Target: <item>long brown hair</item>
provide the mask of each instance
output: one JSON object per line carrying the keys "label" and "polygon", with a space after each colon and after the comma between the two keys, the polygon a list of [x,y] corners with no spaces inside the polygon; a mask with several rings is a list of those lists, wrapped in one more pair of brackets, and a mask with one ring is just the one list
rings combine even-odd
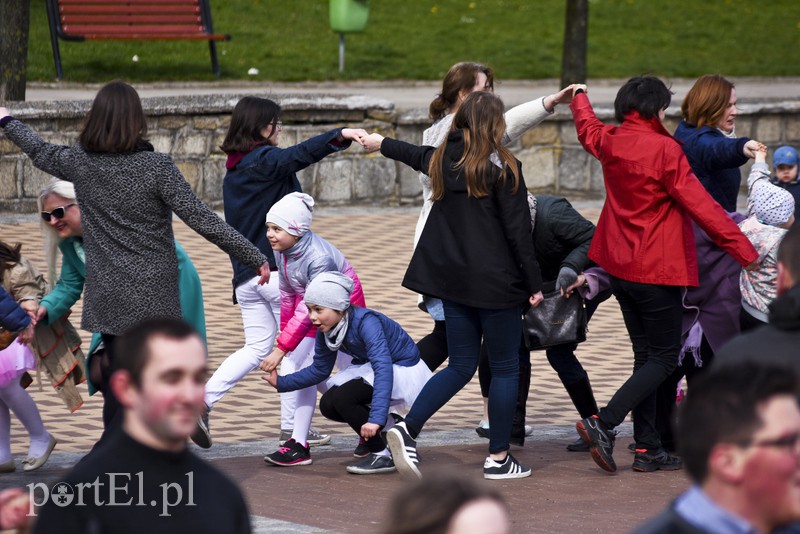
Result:
{"label": "long brown hair", "polygon": [[129,153],[134,152],[139,144],[146,140],[147,130],[147,123],[138,93],[132,86],[120,81],[112,81],[101,88],[96,95],[79,137],[79,142],[86,151],[96,153]]}
{"label": "long brown hair", "polygon": [[[501,144],[506,128],[504,116],[504,105],[500,98],[491,93],[479,91],[470,94],[460,106],[454,118],[451,131],[462,130],[464,138],[464,153],[454,167],[460,170],[466,181],[468,195],[479,199],[489,194],[488,180],[494,166],[489,157],[496,153],[501,163],[499,181],[504,181],[510,168],[514,181],[514,193],[519,185],[519,171],[517,161],[511,152]],[[445,194],[443,164],[447,141],[436,147],[430,162],[430,172],[432,192],[432,200],[440,200]]]}
{"label": "long brown hair", "polygon": [[685,97],[681,106],[682,116],[687,123],[698,128],[708,125],[714,127],[722,118],[730,102],[731,93],[735,85],[721,75],[704,75],[696,81]]}
{"label": "long brown hair", "polygon": [[443,79],[441,92],[431,103],[429,107],[429,115],[432,121],[438,120],[444,116],[455,106],[462,91],[470,92],[475,85],[478,73],[484,73],[487,78],[487,86],[493,90],[494,77],[492,69],[480,63],[472,62],[461,62],[452,66]]}

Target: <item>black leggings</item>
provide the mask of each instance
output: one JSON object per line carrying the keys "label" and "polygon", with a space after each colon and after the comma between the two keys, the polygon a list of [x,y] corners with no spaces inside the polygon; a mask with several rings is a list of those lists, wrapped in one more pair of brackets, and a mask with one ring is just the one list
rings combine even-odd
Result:
{"label": "black leggings", "polygon": [[[334,421],[347,423],[360,436],[362,426],[368,422],[373,393],[373,387],[358,377],[339,386],[333,387],[323,394],[319,402],[319,409],[323,416]],[[385,444],[379,433],[365,442],[371,452],[376,453],[385,450]]]}

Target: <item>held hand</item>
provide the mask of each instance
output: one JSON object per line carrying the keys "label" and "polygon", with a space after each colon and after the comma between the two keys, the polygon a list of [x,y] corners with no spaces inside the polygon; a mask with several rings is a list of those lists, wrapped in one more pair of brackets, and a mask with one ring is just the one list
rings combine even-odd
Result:
{"label": "held hand", "polygon": [[37,323],[40,321],[44,320],[47,316],[48,315],[48,311],[46,307],[42,305],[40,305],[37,310],[36,312],[36,316],[35,318]]}
{"label": "held hand", "polygon": [[37,301],[33,300],[27,300],[20,303],[20,307],[25,310],[28,315],[32,321],[31,325],[35,327],[38,321],[38,314],[37,316],[39,306]]}
{"label": "held hand", "polygon": [[572,95],[573,99],[574,97],[577,93],[577,91],[582,89],[584,92],[588,94],[588,90],[587,85],[583,84],[572,84],[574,85],[570,86],[572,89]]}
{"label": "held hand", "polygon": [[35,327],[33,320],[30,325],[21,331],[20,331],[18,335],[18,339],[21,343],[26,344],[30,344],[34,337]]}
{"label": "held hand", "polygon": [[572,294],[576,288],[580,287],[586,284],[586,277],[582,272],[577,278],[577,279],[573,284],[569,285],[566,289],[562,287],[561,289],[561,293],[565,298],[569,298]]}
{"label": "held hand", "polygon": [[755,271],[760,269],[760,264],[758,260],[756,260],[744,267],[745,270],[750,271]]}
{"label": "held hand", "polygon": [[263,380],[270,384],[272,387],[277,388],[277,382],[278,374],[276,370],[274,370],[269,373],[265,375],[262,375],[262,380]]}
{"label": "held hand", "polygon": [[0,107],[0,119],[4,118],[10,115],[10,114],[9,110],[5,107]]}
{"label": "held hand", "polygon": [[376,424],[368,422],[362,425],[360,435],[363,439],[367,440],[375,436],[380,430],[381,426]]}
{"label": "held hand", "polygon": [[572,268],[565,266],[560,268],[557,278],[556,285],[556,289],[561,290],[562,296],[564,293],[564,289],[574,284],[577,279],[578,275]]}
{"label": "held hand", "polygon": [[530,297],[529,302],[531,306],[531,308],[535,308],[544,300],[543,295],[541,291],[540,291]]}
{"label": "held hand", "polygon": [[763,145],[762,145],[755,153],[755,162],[758,163],[766,163],[767,147]]}
{"label": "held hand", "polygon": [[345,139],[355,141],[363,145],[363,139],[369,134],[363,129],[344,128],[341,133],[341,136]]}
{"label": "held hand", "polygon": [[[268,262],[265,262],[257,271],[260,277],[257,285],[264,285],[269,281],[270,277],[270,266]],[[46,309],[45,312],[46,314]]]}
{"label": "held hand", "polygon": [[259,366],[262,371],[269,373],[277,369],[285,354],[284,352],[277,348],[272,351],[272,353],[263,360]]}
{"label": "held hand", "polygon": [[766,151],[766,146],[763,144],[755,140],[750,140],[743,146],[743,154],[747,157],[751,159],[755,157],[757,151],[762,149]]}
{"label": "held hand", "polygon": [[366,152],[371,153],[379,151],[381,147],[381,144],[384,138],[385,137],[377,133],[373,133],[368,135],[362,140],[362,144]]}
{"label": "held hand", "polygon": [[550,95],[544,99],[544,107],[548,112],[552,112],[558,104],[564,103],[568,103],[572,100],[573,94],[573,87],[575,83],[564,88],[558,92]]}

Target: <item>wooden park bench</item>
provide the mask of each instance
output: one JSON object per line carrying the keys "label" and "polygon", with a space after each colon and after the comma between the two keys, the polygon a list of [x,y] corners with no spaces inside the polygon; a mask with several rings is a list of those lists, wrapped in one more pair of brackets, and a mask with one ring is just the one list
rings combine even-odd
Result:
{"label": "wooden park bench", "polygon": [[206,40],[209,44],[213,74],[219,77],[220,73],[215,42],[219,40],[230,40],[230,35],[213,33],[209,0],[47,0],[47,8],[54,59],[58,80],[63,76],[58,39],[73,41],[96,40]]}

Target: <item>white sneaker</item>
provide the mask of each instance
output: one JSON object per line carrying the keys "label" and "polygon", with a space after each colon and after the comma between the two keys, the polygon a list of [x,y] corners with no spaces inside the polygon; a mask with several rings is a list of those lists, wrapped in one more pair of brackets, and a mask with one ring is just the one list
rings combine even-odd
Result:
{"label": "white sneaker", "polygon": [[[321,434],[313,428],[310,428],[306,439],[308,446],[321,446],[328,445],[331,441],[331,436],[326,434]],[[284,446],[286,442],[292,437],[292,429],[280,429],[279,445]]]}

